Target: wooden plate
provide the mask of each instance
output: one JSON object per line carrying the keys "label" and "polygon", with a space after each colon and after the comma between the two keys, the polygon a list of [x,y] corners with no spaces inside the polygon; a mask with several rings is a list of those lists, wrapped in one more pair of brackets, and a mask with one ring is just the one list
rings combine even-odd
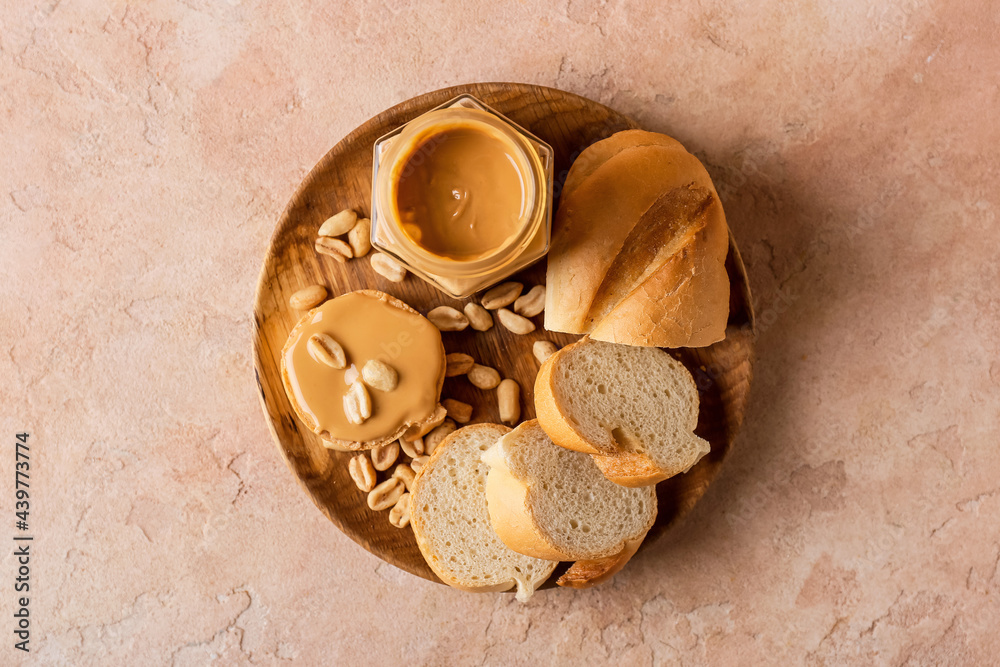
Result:
{"label": "wooden plate", "polygon": [[[549,143],[555,151],[556,195],[573,159],[587,146],[618,131],[638,127],[632,120],[602,105],[567,92],[526,84],[490,83],[452,87],[416,97],[379,114],[345,137],[325,155],[301,184],[280,219],[263,264],[255,299],[254,362],[262,406],[275,442],[300,484],[327,517],[358,544],[386,561],[415,575],[438,581],[419,553],[411,530],[392,527],[385,512],[371,512],[366,505],[366,495],[358,491],[348,474],[349,454],[328,450],[296,417],[284,393],[280,377],[280,354],[289,332],[302,314],[289,308],[288,299],[293,292],[312,283],[326,285],[332,296],[363,288],[377,288],[401,299],[423,313],[440,304],[462,305],[412,275],[395,285],[373,272],[367,258],[340,264],[312,250],[317,229],[327,217],[347,207],[369,215],[373,142],[382,135],[422,113],[462,93],[470,93]],[[676,351],[695,376],[702,397],[698,433],[711,442],[711,452],[692,470],[658,485],[659,515],[644,548],[690,510],[716,476],[744,416],[751,375],[753,337],[753,313],[744,268],[732,241],[727,265],[732,285],[730,324],[726,340],[708,348]],[[532,387],[538,365],[531,352],[533,341],[544,338],[563,346],[579,337],[541,331],[542,316],[537,316],[538,331],[525,337],[512,334],[499,325],[484,333],[472,331],[442,334],[447,352],[463,352],[517,380],[522,389],[522,417],[534,418]],[[442,394],[475,405],[473,422],[498,422],[495,393],[478,390],[464,378],[448,378]],[[515,276],[528,287],[544,281],[543,261]]]}

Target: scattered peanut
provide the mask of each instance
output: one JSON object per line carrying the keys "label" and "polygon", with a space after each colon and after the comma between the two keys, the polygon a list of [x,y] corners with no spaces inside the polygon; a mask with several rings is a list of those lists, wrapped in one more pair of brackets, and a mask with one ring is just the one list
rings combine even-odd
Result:
{"label": "scattered peanut", "polygon": [[400,479],[404,484],[408,492],[412,490],[412,484],[415,477],[415,473],[409,465],[403,463],[396,466],[391,476],[394,478]]}
{"label": "scattered peanut", "polygon": [[468,318],[456,309],[449,306],[438,306],[427,313],[427,317],[440,331],[460,331],[465,329],[469,324]]}
{"label": "scattered peanut", "polygon": [[461,353],[451,353],[446,355],[446,368],[445,377],[453,377],[463,375],[467,373],[475,363],[473,357],[467,354]]}
{"label": "scattered peanut", "polygon": [[514,425],[518,420],[520,416],[519,384],[514,380],[509,378],[504,380],[497,386],[497,391],[498,405],[501,421]]}
{"label": "scattered peanut", "polygon": [[371,250],[370,235],[370,219],[366,218],[361,218],[348,234],[348,241],[355,258],[359,258],[365,256]]}
{"label": "scattered peanut", "polygon": [[457,426],[453,420],[449,419],[445,419],[442,423],[431,431],[424,439],[424,447],[426,455],[433,454],[435,448],[451,433],[456,430]]}
{"label": "scattered peanut", "polygon": [[344,409],[349,422],[356,425],[362,424],[366,419],[370,418],[372,409],[370,396],[364,385],[360,380],[354,381],[343,399]]}
{"label": "scattered peanut", "polygon": [[414,472],[418,474],[423,468],[426,464],[430,457],[427,455],[423,455],[413,459],[409,464],[411,468]]}
{"label": "scattered peanut", "polygon": [[377,447],[371,450],[371,457],[374,468],[379,471],[384,471],[391,467],[396,461],[398,457],[400,449],[398,442],[394,441],[389,444]]}
{"label": "scattered peanut", "polygon": [[486,309],[493,310],[507,306],[514,302],[522,292],[523,284],[511,281],[503,283],[487,291],[482,297],[481,302]]}
{"label": "scattered peanut", "polygon": [[494,324],[493,319],[487,310],[480,305],[469,301],[464,307],[464,312],[470,323],[473,328],[478,331],[488,331]]}
{"label": "scattered peanut", "polygon": [[367,497],[367,503],[370,509],[377,511],[388,509],[396,503],[405,491],[405,487],[402,481],[396,478],[391,477],[374,487]]}
{"label": "scattered peanut", "polygon": [[411,441],[400,438],[398,441],[401,449],[405,455],[413,459],[422,455],[424,450],[423,438],[417,438]]}
{"label": "scattered peanut", "polygon": [[349,463],[349,472],[351,477],[359,489],[365,492],[369,492],[375,487],[376,481],[376,473],[367,455],[362,453],[352,457]]}
{"label": "scattered peanut", "polygon": [[469,381],[475,386],[481,389],[487,390],[495,388],[500,382],[501,378],[498,372],[492,368],[478,364],[474,364],[472,368],[467,373]]}
{"label": "scattered peanut", "polygon": [[396,370],[388,364],[377,359],[371,359],[366,363],[362,369],[362,378],[367,385],[382,392],[389,392],[395,389],[398,383],[398,374]]}
{"label": "scattered peanut", "polygon": [[463,424],[468,423],[472,416],[473,408],[471,405],[454,399],[449,398],[443,400],[442,403],[446,408],[448,416],[458,423]]}
{"label": "scattered peanut", "polygon": [[356,225],[358,218],[357,214],[352,210],[349,209],[341,211],[327,219],[321,226],[318,233],[320,237],[333,237],[342,235],[352,230]]}
{"label": "scattered peanut", "polygon": [[342,347],[337,341],[327,334],[321,333],[317,333],[310,336],[306,345],[308,353],[314,360],[327,365],[335,369],[344,369],[346,366],[346,356]]}
{"label": "scattered peanut", "polygon": [[406,527],[410,522],[410,499],[411,497],[409,493],[403,493],[398,499],[390,511],[389,516],[389,520],[392,525],[401,529]]}
{"label": "scattered peanut", "polygon": [[530,333],[536,328],[532,321],[505,308],[502,308],[497,311],[498,318],[505,328],[516,334],[522,335]]}
{"label": "scattered peanut", "polygon": [[348,259],[353,258],[353,252],[348,244],[339,239],[321,236],[316,239],[315,244],[315,248],[316,252],[329,256],[339,262],[344,263]]}
{"label": "scattered peanut", "polygon": [[514,303],[514,311],[519,314],[527,318],[533,317],[539,314],[545,309],[545,285],[537,285],[528,292],[518,297]]}
{"label": "scattered peanut", "polygon": [[383,253],[376,253],[371,256],[370,261],[372,267],[375,272],[392,282],[401,282],[405,279],[407,271],[400,263],[390,256]]}
{"label": "scattered peanut", "polygon": [[299,310],[308,310],[320,304],[327,299],[327,289],[321,285],[312,285],[299,290],[292,294],[289,300],[289,305],[293,308]]}
{"label": "scattered peanut", "polygon": [[539,340],[534,342],[533,347],[533,353],[535,357],[540,363],[544,363],[548,358],[558,350],[557,346],[550,341],[544,340]]}

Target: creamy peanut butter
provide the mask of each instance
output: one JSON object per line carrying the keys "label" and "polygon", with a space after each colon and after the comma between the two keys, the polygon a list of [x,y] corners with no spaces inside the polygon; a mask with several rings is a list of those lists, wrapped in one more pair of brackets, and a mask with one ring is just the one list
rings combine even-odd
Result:
{"label": "creamy peanut butter", "polygon": [[437,126],[417,143],[397,168],[396,207],[403,230],[412,241],[433,254],[458,261],[475,259],[497,251],[517,235],[524,223],[527,185],[514,147],[510,140],[483,124],[456,121],[448,125]]}
{"label": "creamy peanut butter", "polygon": [[[421,421],[430,416],[438,404],[443,374],[444,352],[439,330],[425,318],[387,295],[374,292],[352,292],[328,301],[309,313],[292,332],[283,352],[283,377],[285,388],[299,415],[313,431],[336,439],[359,442],[381,439],[392,435],[407,425]],[[344,409],[344,398],[353,382],[361,380],[361,369],[373,358],[390,365],[398,373],[398,383],[392,391],[384,392],[367,386],[371,401],[371,416],[360,424],[351,424]],[[314,357],[316,346],[310,351],[308,341],[315,334],[325,334],[340,344],[346,358],[346,367],[339,369]]]}

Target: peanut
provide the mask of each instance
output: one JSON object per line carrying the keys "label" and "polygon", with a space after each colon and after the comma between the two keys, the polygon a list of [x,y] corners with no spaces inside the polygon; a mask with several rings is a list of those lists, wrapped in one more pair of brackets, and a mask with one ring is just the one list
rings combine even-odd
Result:
{"label": "peanut", "polygon": [[524,317],[529,318],[533,317],[539,314],[544,310],[545,302],[546,289],[544,285],[535,285],[529,292],[518,297],[514,303],[514,311]]}
{"label": "peanut", "polygon": [[482,297],[481,302],[486,309],[493,310],[506,306],[514,302],[522,292],[523,284],[511,281],[503,283],[487,291]]}
{"label": "peanut", "polygon": [[375,272],[392,282],[401,282],[405,279],[407,271],[400,263],[390,256],[383,253],[376,253],[371,256],[370,261],[372,267]]}
{"label": "peanut", "polygon": [[493,327],[494,322],[488,311],[480,305],[469,301],[464,307],[464,312],[470,323],[473,328],[478,331],[486,331]]}
{"label": "peanut", "polygon": [[446,408],[448,416],[458,423],[463,424],[468,423],[471,418],[473,410],[472,406],[466,403],[453,399],[443,399],[442,404]]}
{"label": "peanut", "polygon": [[409,464],[411,468],[415,473],[419,474],[419,473],[427,463],[430,457],[427,455],[423,455],[413,459]]}
{"label": "peanut", "polygon": [[321,333],[316,333],[309,337],[306,345],[308,353],[314,360],[327,365],[335,369],[344,369],[346,366],[346,355],[342,347],[337,341],[327,334]]}
{"label": "peanut", "polygon": [[413,459],[422,455],[424,450],[423,438],[417,438],[411,441],[400,438],[398,441],[401,449],[405,455]]}
{"label": "peanut", "polygon": [[398,442],[394,441],[389,444],[377,447],[371,450],[371,455],[373,466],[377,471],[384,471],[391,467],[397,460],[400,449]]}
{"label": "peanut", "polygon": [[327,219],[321,226],[318,233],[322,237],[333,237],[342,235],[352,230],[356,225],[358,218],[357,214],[352,210],[346,209]]}
{"label": "peanut", "polygon": [[398,499],[390,511],[389,516],[389,520],[392,525],[401,529],[406,527],[410,522],[410,499],[411,497],[409,493],[403,493]]}
{"label": "peanut", "polygon": [[372,408],[370,396],[362,381],[356,380],[352,384],[343,400],[344,410],[349,422],[356,425],[362,424],[366,419],[370,418]]}
{"label": "peanut", "polygon": [[451,419],[445,419],[442,423],[431,431],[424,439],[424,447],[426,456],[432,454],[438,445],[451,433],[456,430],[457,426],[455,422]]}
{"label": "peanut", "polygon": [[409,465],[404,463],[396,466],[392,473],[391,477],[399,479],[403,482],[407,491],[411,491],[413,482],[415,477],[415,473]]}
{"label": "peanut", "polygon": [[389,392],[395,389],[398,383],[398,374],[396,370],[388,364],[377,359],[372,359],[367,362],[362,369],[362,377],[365,383],[369,386],[380,391]]}
{"label": "peanut", "polygon": [[394,505],[405,491],[405,487],[402,481],[397,478],[390,478],[375,486],[372,491],[368,493],[367,502],[370,509],[377,511],[388,509]]}
{"label": "peanut", "polygon": [[505,308],[502,308],[497,311],[498,318],[505,328],[516,334],[522,335],[530,333],[536,328],[532,321]]}
{"label": "peanut", "polygon": [[439,404],[435,409],[430,418],[424,422],[410,426],[402,435],[402,439],[410,441],[423,437],[436,427],[442,423],[446,417],[446,409]]}
{"label": "peanut", "polygon": [[327,299],[327,289],[321,285],[312,285],[294,292],[289,299],[289,305],[296,310],[308,310],[320,304]]}
{"label": "peanut", "polygon": [[543,363],[558,350],[557,346],[552,342],[545,340],[539,340],[534,342],[533,347],[533,353],[536,359],[541,363]]}
{"label": "peanut", "polygon": [[361,218],[348,234],[348,242],[352,249],[353,254],[356,259],[365,256],[371,250],[370,235],[370,219],[366,218]]}
{"label": "peanut", "polygon": [[472,368],[467,372],[467,376],[470,382],[475,386],[481,389],[487,390],[495,388],[499,384],[501,379],[499,374],[495,369],[475,363]]}
{"label": "peanut", "polygon": [[367,455],[362,453],[352,457],[349,463],[349,472],[351,477],[359,489],[365,492],[369,492],[375,487],[376,481],[376,473]]}
{"label": "peanut", "polygon": [[339,262],[344,263],[348,259],[353,258],[353,252],[348,244],[339,239],[321,236],[316,239],[315,244],[315,248],[316,252],[329,256]]}
{"label": "peanut", "polygon": [[438,306],[427,313],[427,317],[440,331],[460,331],[465,329],[469,324],[468,318],[456,309],[449,306]]}
{"label": "peanut", "polygon": [[475,363],[473,357],[467,354],[459,353],[451,353],[446,355],[446,377],[453,377],[466,374],[472,367]]}
{"label": "peanut", "polygon": [[518,421],[520,414],[519,385],[515,380],[507,378],[502,381],[497,388],[498,407],[501,421],[513,425]]}

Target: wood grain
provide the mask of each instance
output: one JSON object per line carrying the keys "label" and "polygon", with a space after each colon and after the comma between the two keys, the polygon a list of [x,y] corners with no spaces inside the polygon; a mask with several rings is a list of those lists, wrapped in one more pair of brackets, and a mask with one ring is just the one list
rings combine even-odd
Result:
{"label": "wood grain", "polygon": [[[350,478],[347,467],[350,454],[330,451],[297,419],[283,391],[280,375],[280,353],[290,330],[302,314],[288,307],[290,294],[310,284],[324,284],[333,296],[364,288],[379,289],[401,299],[423,313],[440,304],[462,307],[463,301],[451,299],[412,275],[395,285],[373,272],[367,258],[341,264],[312,250],[317,229],[327,217],[347,207],[366,217],[370,213],[372,145],[378,137],[428,110],[462,93],[472,94],[549,143],[555,151],[556,197],[572,160],[591,143],[622,130],[638,127],[633,121],[600,104],[563,91],[525,84],[485,83],[448,88],[413,98],[377,115],[345,137],[324,156],[303,181],[278,222],[261,270],[254,307],[254,366],[262,407],[276,444],[299,483],[328,518],[358,544],[388,562],[415,575],[438,581],[419,553],[411,531],[391,526],[387,512],[372,512]],[[743,418],[752,371],[753,317],[745,272],[733,242],[727,264],[733,287],[727,339],[706,349],[675,351],[696,377],[702,401],[697,433],[710,441],[713,450],[692,471],[658,485],[659,515],[646,546],[691,509],[717,474]],[[531,352],[534,340],[549,339],[562,347],[578,336],[544,332],[541,314],[534,319],[539,329],[526,336],[513,335],[497,323],[489,332],[466,331],[442,334],[447,352],[463,352],[517,380],[522,389],[522,419],[534,418],[532,387],[538,365]],[[443,394],[475,406],[472,423],[499,421],[495,392],[478,390],[463,377],[446,379]],[[543,261],[513,277],[528,288],[545,281]]]}

